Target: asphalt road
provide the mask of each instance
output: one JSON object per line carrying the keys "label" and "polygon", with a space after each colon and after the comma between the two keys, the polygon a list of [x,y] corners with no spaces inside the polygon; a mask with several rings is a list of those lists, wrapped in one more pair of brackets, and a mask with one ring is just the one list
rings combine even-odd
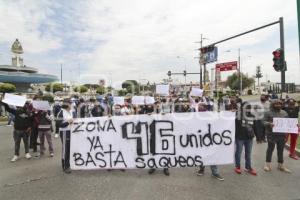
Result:
{"label": "asphalt road", "polygon": [[[170,199],[174,200],[179,199],[199,199],[220,200],[224,199],[237,200],[256,199],[269,200],[280,199],[278,200],[300,199],[300,161],[294,161],[287,157],[287,152],[285,152],[286,165],[294,172],[291,174],[286,174],[275,169],[276,162],[273,161],[274,170],[270,173],[264,172],[262,168],[264,164],[266,144],[255,145],[253,148],[253,166],[258,170],[258,176],[256,177],[246,174],[238,175],[233,172],[233,165],[219,166],[220,173],[224,176],[225,181],[219,181],[211,177],[209,167],[203,177],[196,176],[194,168],[170,169],[171,174],[168,178],[160,171],[153,175],[148,175],[146,170],[127,170],[126,172],[116,171],[109,172],[105,170],[93,171],[77,171],[70,174],[64,174],[61,169],[60,162],[60,151],[61,147],[59,139],[54,139],[56,153],[54,159],[47,156],[40,159],[34,158],[27,160],[23,158],[14,163],[10,162],[13,152],[13,148],[12,127],[0,126],[0,200],[58,200],[65,199],[80,200],[111,199],[133,200],[152,199]],[[24,150],[23,145],[21,146],[22,158],[24,155]],[[276,161],[276,153],[273,158]]]}

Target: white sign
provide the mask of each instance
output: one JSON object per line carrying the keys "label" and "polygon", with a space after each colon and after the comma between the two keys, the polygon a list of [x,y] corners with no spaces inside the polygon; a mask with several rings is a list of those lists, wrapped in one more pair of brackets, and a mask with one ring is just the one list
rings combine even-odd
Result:
{"label": "white sign", "polygon": [[51,107],[48,101],[35,101],[35,99],[32,103],[34,109],[35,108],[37,110],[41,110],[46,111],[51,110]]}
{"label": "white sign", "polygon": [[156,103],[155,102],[155,101],[154,97],[148,96],[146,96],[145,99],[145,104],[148,105]]}
{"label": "white sign", "polygon": [[70,149],[70,163],[71,169],[76,170],[101,169],[152,168],[193,167],[204,165],[217,165],[230,164],[234,162],[235,124],[235,113],[224,111],[225,112],[185,113],[176,113],[161,115],[157,114],[153,115],[136,115],[105,117],[89,118],[81,118],[75,119],[71,128]]}
{"label": "white sign", "polygon": [[114,106],[115,105],[124,105],[124,97],[113,97]]}
{"label": "white sign", "polygon": [[203,95],[203,90],[199,88],[192,88],[191,93],[190,91],[190,96],[195,96],[202,97]]}
{"label": "white sign", "polygon": [[26,97],[22,96],[16,95],[5,93],[4,99],[1,101],[4,103],[15,106],[22,107],[25,105],[26,101]]}
{"label": "white sign", "polygon": [[169,94],[169,85],[156,85],[156,94],[159,94],[164,96],[168,96]]}
{"label": "white sign", "polygon": [[144,105],[145,103],[145,97],[143,96],[133,96],[132,99],[132,101],[131,101],[133,105]]}
{"label": "white sign", "polygon": [[273,118],[273,124],[274,124],[273,128],[273,132],[278,133],[289,133],[298,134],[298,119],[296,118]]}

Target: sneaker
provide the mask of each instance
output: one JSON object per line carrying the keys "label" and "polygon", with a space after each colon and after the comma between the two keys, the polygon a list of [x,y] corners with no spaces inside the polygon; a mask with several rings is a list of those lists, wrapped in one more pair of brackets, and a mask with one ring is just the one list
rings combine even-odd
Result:
{"label": "sneaker", "polygon": [[284,166],[283,165],[279,165],[278,168],[278,170],[283,171],[281,172],[291,173],[291,170],[290,170]]}
{"label": "sneaker", "polygon": [[237,167],[233,170],[238,174],[241,174],[242,172],[240,168],[241,167]]}
{"label": "sneaker", "polygon": [[50,153],[50,157],[54,157],[54,153]]}
{"label": "sneaker", "polygon": [[153,174],[155,171],[155,169],[150,169],[148,172],[148,174]]}
{"label": "sneaker", "polygon": [[34,152],[34,157],[37,158],[38,158],[43,156],[43,152],[42,154],[37,152]]}
{"label": "sneaker", "polygon": [[196,174],[198,175],[196,176],[203,176],[204,174],[204,170],[203,169],[199,169]]}
{"label": "sneaker", "polygon": [[170,169],[167,168],[163,169],[163,173],[167,176],[169,176],[170,175],[169,170]]}
{"label": "sneaker", "polygon": [[59,136],[59,134],[55,134],[55,136],[53,137],[58,138]]}
{"label": "sneaker", "polygon": [[11,160],[11,162],[13,162],[17,161],[19,157],[16,155],[15,154]]}
{"label": "sneaker", "polygon": [[266,163],[263,169],[265,170],[263,171],[270,172],[271,170],[271,163]]}
{"label": "sneaker", "polygon": [[224,179],[221,175],[217,174],[212,174],[212,177],[217,179],[221,181],[224,181]]}
{"label": "sneaker", "polygon": [[65,173],[70,174],[71,173],[71,169],[69,168],[68,168],[64,170]]}
{"label": "sneaker", "polygon": [[298,156],[294,154],[295,155],[289,155],[289,157],[295,160],[299,160],[299,157]]}
{"label": "sneaker", "polygon": [[30,159],[31,157],[32,156],[28,153],[26,153],[25,156],[25,158]]}
{"label": "sneaker", "polygon": [[254,176],[258,175],[257,174],[256,170],[252,168],[250,169],[245,169],[244,171]]}

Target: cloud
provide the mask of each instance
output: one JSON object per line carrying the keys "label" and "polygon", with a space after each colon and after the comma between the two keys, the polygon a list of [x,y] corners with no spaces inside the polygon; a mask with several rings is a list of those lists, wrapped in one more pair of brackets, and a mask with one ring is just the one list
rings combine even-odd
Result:
{"label": "cloud", "polygon": [[[167,71],[179,72],[183,71],[185,65],[188,72],[199,72],[199,65],[197,60],[198,52],[194,50],[200,47],[196,42],[200,40],[201,33],[210,40],[204,40],[204,44],[208,44],[238,33],[272,22],[283,16],[285,21],[286,43],[286,57],[289,64],[287,73],[289,82],[299,80],[299,65],[296,12],[296,1],[275,0],[271,2],[258,0],[246,1],[232,0],[228,1],[180,0],[154,0],[150,1],[140,0],[133,0],[123,1],[119,0],[61,1],[29,1],[0,2],[0,20],[5,23],[0,24],[0,39],[9,44],[18,36],[21,41],[25,50],[29,53],[28,58],[33,64],[44,66],[43,70],[52,73],[57,73],[57,69],[60,63],[64,64],[65,71],[76,70],[80,65],[82,76],[90,74],[94,76],[86,81],[98,81],[96,74],[111,74],[113,80],[120,80],[146,78],[151,81],[158,81],[166,77]],[[278,25],[218,45],[220,57],[219,62],[237,59],[237,49],[241,48],[243,58],[251,54],[251,59],[243,62],[243,71],[253,75],[258,64],[262,65],[263,74],[268,74],[271,81],[280,81],[280,75],[273,70],[271,52],[279,46]],[[198,81],[199,75],[188,76],[188,80]],[[72,79],[72,73],[66,73],[66,79]],[[227,49],[232,49],[232,53],[224,53]],[[208,65],[209,71],[215,65]],[[21,11],[16,12],[16,8]],[[183,80],[181,76],[177,78]]]}

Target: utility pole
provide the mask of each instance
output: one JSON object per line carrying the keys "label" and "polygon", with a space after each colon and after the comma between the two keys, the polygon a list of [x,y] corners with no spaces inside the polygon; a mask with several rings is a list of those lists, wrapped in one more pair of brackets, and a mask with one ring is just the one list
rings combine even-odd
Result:
{"label": "utility pole", "polygon": [[241,66],[240,51],[240,47],[238,50],[238,61],[239,69],[238,67],[239,71],[239,77],[238,75],[239,79],[239,90],[240,88],[239,92],[240,90],[240,95],[242,95],[242,81]]}
{"label": "utility pole", "polygon": [[286,66],[285,57],[284,40],[284,30],[283,17],[281,17],[279,18],[280,32],[280,48],[282,49],[283,55],[282,55],[284,63],[284,70],[281,71],[281,92],[285,92],[286,88],[285,90],[285,74]]}
{"label": "utility pole", "polygon": [[202,89],[203,88],[202,81],[202,70],[201,57],[202,55],[201,50],[203,43],[202,45],[203,41],[203,37],[201,33],[200,47],[200,57],[199,61],[200,67],[200,88]]}
{"label": "utility pole", "polygon": [[60,72],[61,76],[61,85],[63,81],[62,76],[62,64],[61,64],[60,68],[61,74]]}

